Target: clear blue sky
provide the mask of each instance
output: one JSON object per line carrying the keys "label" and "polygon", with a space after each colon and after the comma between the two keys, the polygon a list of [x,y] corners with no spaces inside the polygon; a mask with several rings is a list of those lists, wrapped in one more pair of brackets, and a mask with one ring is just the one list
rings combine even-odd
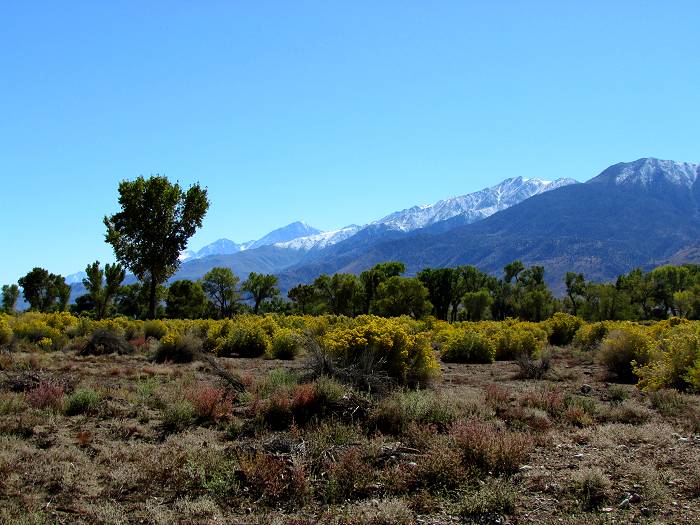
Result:
{"label": "clear blue sky", "polygon": [[112,261],[111,248],[103,242],[102,216],[116,210],[118,180],[159,173],[187,184],[197,180],[209,188],[212,204],[203,229],[189,244],[195,249],[222,236],[242,242],[300,218],[324,230],[368,221],[398,209],[480,189],[513,175],[588,179],[612,163],[648,156],[699,162],[700,84],[700,5],[697,1],[501,2],[324,1],[4,2],[0,5],[0,284],[13,281],[36,265],[64,275],[82,269],[92,260]]}

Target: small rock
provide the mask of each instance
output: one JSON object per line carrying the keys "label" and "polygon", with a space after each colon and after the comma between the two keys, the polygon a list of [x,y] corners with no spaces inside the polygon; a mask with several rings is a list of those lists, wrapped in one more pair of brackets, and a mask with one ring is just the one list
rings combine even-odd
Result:
{"label": "small rock", "polygon": [[573,457],[577,459],[583,459],[584,455],[582,453],[578,453],[573,456]]}
{"label": "small rock", "polygon": [[618,508],[623,509],[628,509],[630,506],[630,500],[629,498],[625,498],[618,506]]}
{"label": "small rock", "polygon": [[588,384],[583,384],[580,388],[580,390],[582,394],[586,395],[592,392],[593,388]]}
{"label": "small rock", "polygon": [[632,493],[629,497],[630,503],[635,504],[640,502],[641,501],[641,497],[640,495],[636,493]]}
{"label": "small rock", "polygon": [[601,510],[602,512],[609,513],[613,511],[613,508],[609,507],[605,507],[601,508]]}
{"label": "small rock", "polygon": [[407,465],[409,468],[414,469],[418,466],[416,462],[408,462]]}
{"label": "small rock", "polygon": [[650,509],[646,507],[641,507],[640,512],[643,516],[647,517],[651,515],[652,514]]}
{"label": "small rock", "polygon": [[529,465],[523,465],[518,469],[521,471],[527,471],[532,470],[533,467]]}

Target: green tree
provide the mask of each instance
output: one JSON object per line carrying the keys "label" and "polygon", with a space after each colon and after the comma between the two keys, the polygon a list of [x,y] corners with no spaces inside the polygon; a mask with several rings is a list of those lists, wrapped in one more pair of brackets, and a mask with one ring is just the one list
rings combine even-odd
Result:
{"label": "green tree", "polygon": [[372,312],[382,316],[391,317],[406,315],[419,319],[430,313],[432,306],[428,299],[428,289],[416,278],[406,278],[398,276],[393,276],[380,284],[376,291],[375,298],[372,304]]}
{"label": "green tree", "polygon": [[353,316],[364,310],[362,305],[364,298],[363,289],[358,278],[352,274],[345,274],[341,273],[330,276],[325,274],[320,275],[314,282],[314,286],[317,292],[318,297],[324,304],[327,311],[331,314]]}
{"label": "green tree", "polygon": [[15,283],[10,285],[2,285],[2,304],[3,310],[7,313],[14,313],[16,308],[16,304],[18,300],[19,296],[19,288]]}
{"label": "green tree", "polygon": [[429,294],[429,299],[433,307],[433,313],[438,319],[447,320],[449,309],[452,302],[452,290],[454,279],[454,269],[450,268],[442,268],[436,269],[426,268],[418,273],[418,278],[428,290]]}
{"label": "green tree", "polygon": [[299,284],[288,291],[288,298],[293,302],[303,315],[307,314],[307,309],[312,305],[316,297],[316,288],[312,285]]}
{"label": "green tree", "polygon": [[578,315],[579,305],[583,302],[584,298],[586,283],[582,273],[567,272],[565,278],[566,292],[569,306],[573,315]]}
{"label": "green tree", "polygon": [[483,319],[486,311],[492,303],[493,299],[487,289],[483,289],[473,292],[466,292],[462,300],[465,310],[466,316],[466,320],[471,321],[479,321]]}
{"label": "green tree", "polygon": [[107,228],[106,241],[113,246],[116,257],[142,281],[149,283],[149,299],[148,318],[156,318],[157,287],[175,272],[179,265],[179,254],[185,249],[188,240],[201,225],[209,205],[207,191],[196,184],[185,191],[177,183],[173,184],[164,176],[152,176],[147,179],[140,177],[133,181],[122,181],[119,185],[119,201],[121,211],[103,220]]}
{"label": "green tree", "polygon": [[253,311],[256,315],[259,311],[261,303],[268,299],[272,299],[279,295],[279,290],[277,287],[278,280],[276,276],[267,274],[258,274],[252,271],[242,285],[241,289],[251,294],[251,297],[254,303]]}
{"label": "green tree", "polygon": [[359,279],[363,288],[363,313],[368,313],[378,287],[381,283],[392,277],[402,275],[405,271],[405,266],[402,262],[391,261],[389,262],[379,263],[368,270],[361,272]]}
{"label": "green tree", "polygon": [[233,312],[234,308],[240,297],[238,290],[239,278],[234,274],[230,268],[220,267],[214,267],[203,277],[202,287],[209,299],[217,310],[219,318],[229,317]]}
{"label": "green tree", "polygon": [[62,276],[50,273],[43,268],[35,267],[27,274],[18,280],[18,283],[22,289],[23,296],[30,305],[30,309],[46,312],[57,309],[64,310],[68,305],[71,289]]}
{"label": "green tree", "polygon": [[177,280],[170,284],[166,301],[166,315],[171,318],[176,319],[196,319],[204,317],[207,309],[208,301],[202,286],[199,282],[195,282],[190,280]]}
{"label": "green tree", "polygon": [[517,260],[510,263],[504,267],[504,278],[505,282],[510,284],[514,278],[518,281],[519,274],[525,270],[524,264],[519,260]]}
{"label": "green tree", "polygon": [[[147,281],[145,284],[137,283],[121,286],[115,297],[115,309],[118,314],[138,319],[143,319],[149,317],[149,304],[150,286]],[[158,285],[156,289],[157,306],[156,313],[156,317],[162,317],[165,312],[161,304],[167,297],[167,288],[162,285]]]}
{"label": "green tree", "polygon": [[103,271],[98,260],[86,267],[86,272],[87,276],[83,279],[83,283],[94,305],[96,318],[101,319],[106,316],[109,308],[125,277],[125,272],[122,266],[118,263],[112,264],[106,264]]}

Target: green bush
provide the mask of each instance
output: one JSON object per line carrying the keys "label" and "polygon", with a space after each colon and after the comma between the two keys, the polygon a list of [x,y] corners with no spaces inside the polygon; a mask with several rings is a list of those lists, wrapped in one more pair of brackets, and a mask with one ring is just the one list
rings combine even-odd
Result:
{"label": "green bush", "polygon": [[66,415],[71,416],[87,413],[92,413],[96,411],[99,405],[101,398],[99,394],[93,390],[88,388],[82,388],[73,392],[67,399],[65,411]]}
{"label": "green bush", "polygon": [[186,400],[181,400],[167,406],[163,412],[162,419],[163,428],[167,431],[180,431],[187,427],[192,425],[195,419],[194,409],[193,404]]}
{"label": "green bush", "polygon": [[12,341],[13,337],[13,332],[6,320],[4,315],[0,314],[0,347],[7,345]]}
{"label": "green bush", "polygon": [[547,343],[547,333],[535,323],[530,323],[523,322],[513,324],[503,323],[493,336],[496,360],[511,360],[523,355],[533,357],[537,357]]}
{"label": "green bush", "polygon": [[143,323],[143,330],[144,336],[147,340],[149,338],[160,339],[166,335],[168,330],[166,325],[163,321],[157,320],[148,320]]}
{"label": "green bush", "polygon": [[293,359],[302,351],[303,345],[303,340],[301,335],[295,330],[288,328],[281,328],[276,330],[272,338],[272,343],[270,349],[270,357],[277,359],[281,359],[288,360]]}
{"label": "green bush", "polygon": [[494,361],[496,352],[492,342],[485,334],[476,331],[468,330],[458,330],[447,338],[441,349],[441,356],[444,362],[478,363],[490,363]]}
{"label": "green bush", "polygon": [[396,435],[403,433],[412,423],[436,425],[443,428],[456,419],[457,413],[455,405],[448,399],[430,390],[415,390],[407,391],[397,390],[388,397],[381,400],[372,415],[372,419],[379,430]]}
{"label": "green bush", "polygon": [[550,318],[542,323],[543,327],[547,331],[549,343],[556,346],[564,346],[571,343],[575,335],[584,322],[581,318],[562,312],[557,312]]}
{"label": "green bush", "polygon": [[620,381],[633,383],[637,380],[633,370],[633,363],[643,366],[647,363],[654,346],[653,340],[649,337],[644,328],[630,324],[630,325],[612,330],[601,344],[598,356],[600,363],[606,367],[610,376],[615,377]]}
{"label": "green bush", "polygon": [[515,488],[506,481],[495,479],[490,479],[475,491],[466,493],[461,502],[460,509],[460,516],[468,523],[493,523],[494,518],[506,514],[510,514],[515,510],[515,506],[517,495]]}

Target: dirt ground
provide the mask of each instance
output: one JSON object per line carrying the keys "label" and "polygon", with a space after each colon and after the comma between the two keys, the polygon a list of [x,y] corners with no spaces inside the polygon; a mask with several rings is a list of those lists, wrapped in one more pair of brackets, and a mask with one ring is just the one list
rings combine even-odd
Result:
{"label": "dirt ground", "polygon": [[[288,523],[429,524],[452,523],[700,523],[700,403],[697,396],[668,392],[644,395],[633,386],[610,383],[591,356],[566,348],[556,351],[552,369],[543,380],[518,379],[519,366],[513,361],[479,365],[443,364],[442,380],[412,401],[419,407],[392,412],[375,396],[348,392],[336,398],[340,408],[321,412],[301,423],[284,424],[279,391],[290,392],[292,402],[311,391],[284,383],[303,376],[306,360],[219,359],[225,368],[243,379],[247,393],[228,392],[221,378],[204,363],[152,364],[145,354],[80,357],[71,352],[4,354],[0,374],[0,522],[5,523]],[[459,434],[452,426],[456,421],[481,422],[497,436],[513,437],[513,448],[475,474],[467,463],[451,477]],[[196,407],[203,395],[217,396],[208,415],[188,413],[181,405],[186,398]],[[499,496],[498,483],[507,484],[510,496]],[[444,415],[435,402],[450,408]],[[389,420],[395,431],[381,424]]]}

